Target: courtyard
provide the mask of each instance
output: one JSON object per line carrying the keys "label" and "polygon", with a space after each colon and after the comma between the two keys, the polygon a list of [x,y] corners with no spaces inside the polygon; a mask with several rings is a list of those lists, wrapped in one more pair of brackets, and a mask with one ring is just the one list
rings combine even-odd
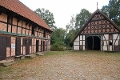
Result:
{"label": "courtyard", "polygon": [[36,56],[35,58],[31,59],[29,58],[21,60],[17,60],[14,64],[8,67],[0,67],[0,80],[120,80],[120,53],[118,52],[110,52],[92,51],[49,51],[51,52],[47,52],[42,56]]}

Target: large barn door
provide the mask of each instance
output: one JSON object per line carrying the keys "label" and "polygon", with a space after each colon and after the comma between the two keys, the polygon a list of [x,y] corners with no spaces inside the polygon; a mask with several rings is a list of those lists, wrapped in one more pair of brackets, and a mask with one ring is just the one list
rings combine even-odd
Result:
{"label": "large barn door", "polygon": [[86,46],[87,50],[100,50],[101,44],[101,40],[99,36],[90,36],[86,38]]}
{"label": "large barn door", "polygon": [[2,60],[6,59],[6,37],[2,36],[0,36],[0,60]]}
{"label": "large barn door", "polygon": [[21,55],[21,38],[16,38],[16,47],[15,51],[16,49],[15,55],[17,56]]}

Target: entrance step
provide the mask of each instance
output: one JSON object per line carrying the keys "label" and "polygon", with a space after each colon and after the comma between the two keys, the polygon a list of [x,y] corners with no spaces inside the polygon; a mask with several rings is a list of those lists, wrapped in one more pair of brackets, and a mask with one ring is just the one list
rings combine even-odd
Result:
{"label": "entrance step", "polygon": [[43,52],[39,52],[35,54],[38,56],[43,56]]}
{"label": "entrance step", "polygon": [[14,62],[14,60],[3,60],[1,61],[0,62],[0,66],[6,67],[12,65]]}
{"label": "entrance step", "polygon": [[23,55],[18,55],[20,56],[15,56],[16,61],[17,60],[24,59],[26,57]]}
{"label": "entrance step", "polygon": [[34,54],[29,54],[24,56],[27,58],[33,58],[37,56]]}

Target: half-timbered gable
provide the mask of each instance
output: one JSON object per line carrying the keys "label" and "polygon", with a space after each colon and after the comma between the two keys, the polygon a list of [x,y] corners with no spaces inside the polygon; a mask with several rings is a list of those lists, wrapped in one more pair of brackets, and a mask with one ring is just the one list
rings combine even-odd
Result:
{"label": "half-timbered gable", "polygon": [[38,52],[49,51],[50,49],[50,36],[52,32],[52,31],[48,25],[36,14],[22,3],[18,0],[0,0],[0,60],[1,60],[23,56]]}
{"label": "half-timbered gable", "polygon": [[74,41],[73,39],[74,50],[94,50],[109,51],[120,51],[120,28],[118,27],[107,17],[99,10],[96,10],[89,19],[84,26],[80,29],[79,33],[75,36]]}

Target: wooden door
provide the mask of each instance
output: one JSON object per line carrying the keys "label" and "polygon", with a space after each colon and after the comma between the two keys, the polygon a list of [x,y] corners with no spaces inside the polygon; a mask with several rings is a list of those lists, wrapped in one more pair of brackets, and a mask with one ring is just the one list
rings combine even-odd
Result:
{"label": "wooden door", "polygon": [[2,60],[6,59],[6,37],[2,36],[0,36],[0,60]]}
{"label": "wooden door", "polygon": [[36,52],[40,51],[39,50],[39,40],[36,40]]}
{"label": "wooden door", "polygon": [[26,46],[26,54],[29,54],[30,53],[29,49],[30,51],[29,46],[29,39],[27,39],[25,40]]}
{"label": "wooden door", "polygon": [[45,41],[43,41],[43,51],[45,51]]}
{"label": "wooden door", "polygon": [[21,38],[16,38],[16,44],[15,55],[17,56],[21,55]]}

